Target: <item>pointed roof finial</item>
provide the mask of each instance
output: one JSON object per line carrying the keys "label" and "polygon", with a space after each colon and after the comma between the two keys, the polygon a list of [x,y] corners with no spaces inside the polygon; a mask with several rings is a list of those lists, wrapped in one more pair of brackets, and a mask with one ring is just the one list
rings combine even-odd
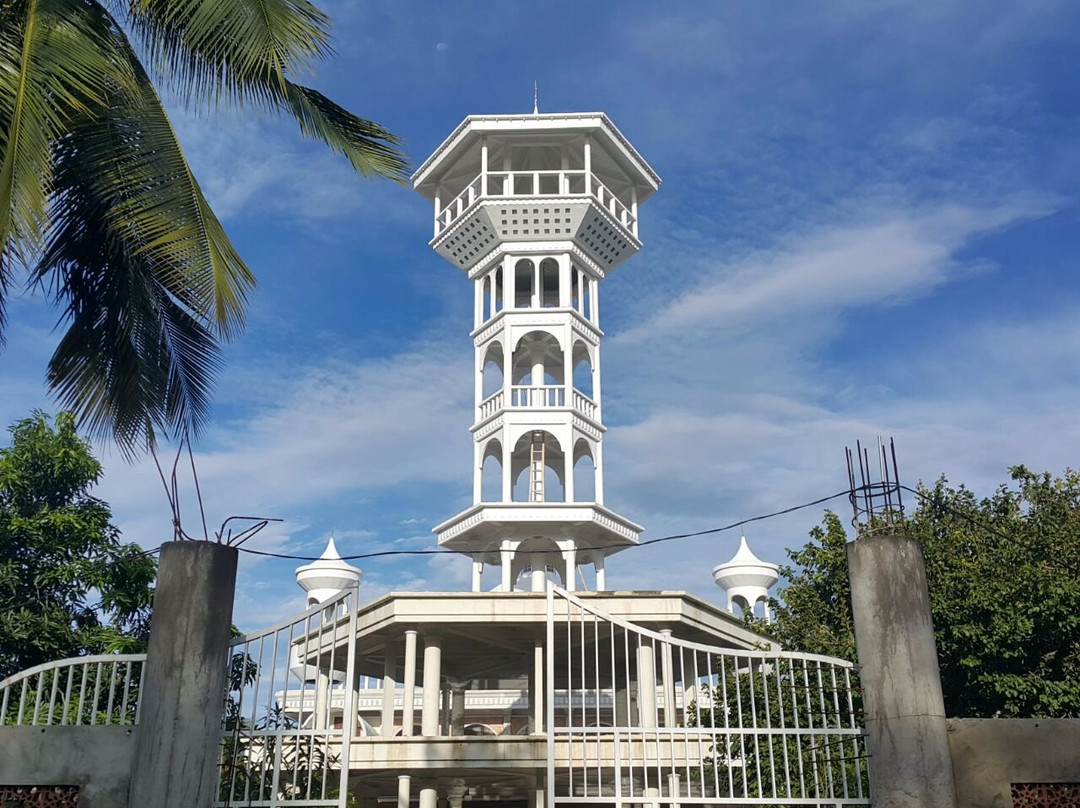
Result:
{"label": "pointed roof finial", "polygon": [[538,82],[534,79],[534,106],[533,115],[539,115],[538,102]]}

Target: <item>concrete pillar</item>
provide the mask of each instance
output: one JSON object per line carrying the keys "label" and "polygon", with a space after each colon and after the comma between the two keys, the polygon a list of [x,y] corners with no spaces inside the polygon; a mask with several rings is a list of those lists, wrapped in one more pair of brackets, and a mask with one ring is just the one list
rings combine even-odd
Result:
{"label": "concrete pillar", "polygon": [[411,775],[399,775],[398,777],[397,808],[409,808],[411,797]]}
{"label": "concrete pillar", "polygon": [[223,701],[227,687],[227,664],[238,555],[236,548],[209,542],[167,542],[161,548],[150,636],[142,688],[140,722],[128,804],[133,808],[209,808],[217,798],[217,780]]}
{"label": "concrete pillar", "polygon": [[949,750],[940,676],[923,558],[918,544],[908,536],[879,535],[859,539],[847,545],[853,617],[863,696],[873,803],[876,808],[952,808],[955,804],[952,765]]}
{"label": "concrete pillar", "polygon": [[563,551],[564,568],[565,572],[564,579],[564,586],[569,591],[576,591],[577,553],[576,547],[571,547]]}
{"label": "concrete pillar", "polygon": [[423,694],[422,725],[422,734],[426,737],[431,737],[439,734],[439,707],[441,683],[441,638],[434,636],[424,636]]}
{"label": "concrete pillar", "polygon": [[436,789],[432,786],[425,786],[419,790],[419,808],[437,808],[437,794]]}
{"label": "concrete pillar", "polygon": [[466,682],[453,682],[450,687],[451,698],[450,703],[450,734],[456,736],[463,736],[465,733],[465,698]]}
{"label": "concrete pillar", "polygon": [[536,554],[531,561],[532,567],[530,578],[532,592],[545,592],[547,580],[546,573],[546,564],[547,558],[545,555]]}
{"label": "concrete pillar", "polygon": [[[663,699],[664,705],[664,721],[663,726],[667,728],[673,728],[679,725],[679,717],[675,701],[675,688],[672,645],[668,642],[662,642],[661,647],[661,662]],[[665,640],[670,640],[672,636],[672,629],[662,629],[661,633]]]}
{"label": "concrete pillar", "polygon": [[395,677],[396,671],[396,660],[392,647],[388,644],[385,649],[383,680],[382,685],[381,724],[380,732],[383,737],[392,737],[395,731],[394,726],[396,683]]}
{"label": "concrete pillar", "polygon": [[501,591],[507,592],[512,591],[513,585],[512,577],[513,549],[507,547],[503,547],[500,552],[500,561]]}
{"label": "concrete pillar", "polygon": [[478,557],[474,557],[472,563],[472,592],[480,592],[482,588],[483,561]]}
{"label": "concrete pillar", "polygon": [[404,666],[402,730],[402,736],[412,736],[414,724],[415,685],[417,665],[417,641],[418,631],[408,629],[405,633],[405,661]]}
{"label": "concrete pillar", "polygon": [[593,556],[593,561],[595,572],[595,590],[599,592],[606,591],[605,556],[601,554],[597,554]]}

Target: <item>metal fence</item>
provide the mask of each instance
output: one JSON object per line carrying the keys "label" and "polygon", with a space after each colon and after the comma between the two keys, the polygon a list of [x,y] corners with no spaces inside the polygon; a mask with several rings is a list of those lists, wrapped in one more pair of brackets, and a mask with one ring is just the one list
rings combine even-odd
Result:
{"label": "metal fence", "polygon": [[229,664],[229,691],[226,699],[221,749],[218,806],[318,806],[322,808],[342,808],[346,805],[349,747],[356,725],[356,684],[351,663],[355,652],[357,590],[352,588],[324,604],[270,628],[244,636],[232,643]]}
{"label": "metal fence", "polygon": [[134,725],[138,723],[138,699],[146,658],[144,654],[84,656],[49,662],[28,669],[0,681],[0,726],[103,725]]}
{"label": "metal fence", "polygon": [[548,808],[571,803],[638,804],[869,805],[867,762],[852,663],[823,656],[775,651],[749,651],[687,642],[613,618],[554,585],[548,591],[547,660]]}

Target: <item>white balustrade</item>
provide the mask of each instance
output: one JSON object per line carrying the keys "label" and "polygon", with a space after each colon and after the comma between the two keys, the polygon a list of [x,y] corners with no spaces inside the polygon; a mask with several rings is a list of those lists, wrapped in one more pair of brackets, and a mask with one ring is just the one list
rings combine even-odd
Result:
{"label": "white balustrade", "polygon": [[638,235],[636,218],[629,207],[605,186],[595,174],[586,175],[585,170],[549,170],[545,171],[490,171],[477,177],[470,183],[435,216],[436,232],[442,232],[456,221],[479,200],[487,198],[532,197],[593,197],[614,218],[636,237]]}
{"label": "white balustrade", "polygon": [[572,397],[574,409],[590,419],[596,420],[596,415],[597,407],[595,403],[592,399],[575,389]]}
{"label": "white balustrade", "polygon": [[559,407],[565,406],[565,388],[561,385],[535,385],[531,386],[511,386],[511,407],[536,408]]}
{"label": "white balustrade", "polygon": [[482,420],[494,415],[503,405],[503,392],[500,390],[490,396],[481,403],[479,407],[479,419]]}

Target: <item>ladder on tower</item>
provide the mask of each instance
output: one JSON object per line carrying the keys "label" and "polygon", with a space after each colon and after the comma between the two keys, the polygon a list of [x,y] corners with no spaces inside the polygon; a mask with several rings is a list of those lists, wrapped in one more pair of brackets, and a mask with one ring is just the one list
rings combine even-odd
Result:
{"label": "ladder on tower", "polygon": [[544,502],[545,450],[545,440],[543,431],[533,431],[530,449],[530,485],[529,502]]}

